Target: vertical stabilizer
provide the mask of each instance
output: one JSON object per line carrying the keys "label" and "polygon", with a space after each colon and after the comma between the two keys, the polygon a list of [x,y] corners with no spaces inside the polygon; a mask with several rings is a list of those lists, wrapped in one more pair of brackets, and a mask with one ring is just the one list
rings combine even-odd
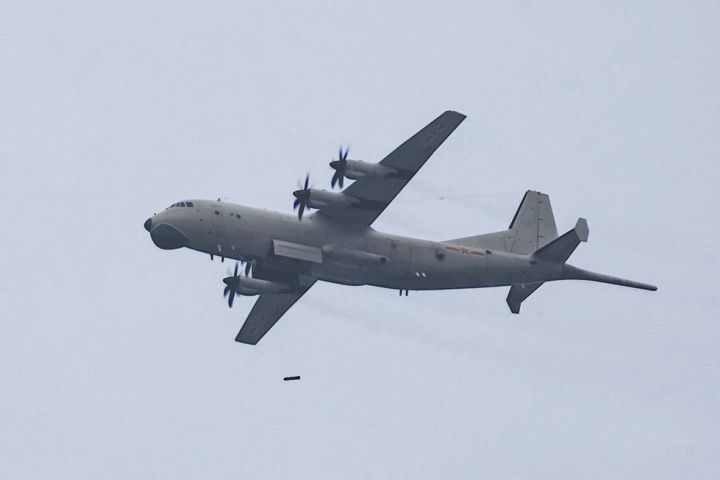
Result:
{"label": "vertical stabilizer", "polygon": [[525,194],[512,220],[508,230],[462,238],[448,240],[449,243],[496,250],[501,250],[521,254],[531,254],[554,240],[558,235],[549,196],[543,193],[529,190]]}
{"label": "vertical stabilizer", "polygon": [[552,209],[548,195],[535,191],[528,190],[525,195],[510,225],[509,230],[512,236],[508,251],[524,254],[529,254],[546,245],[557,237],[557,230]]}

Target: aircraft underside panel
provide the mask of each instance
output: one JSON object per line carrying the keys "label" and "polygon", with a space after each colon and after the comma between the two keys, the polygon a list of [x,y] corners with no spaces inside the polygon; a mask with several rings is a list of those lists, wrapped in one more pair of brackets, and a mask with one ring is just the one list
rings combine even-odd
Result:
{"label": "aircraft underside panel", "polygon": [[313,246],[290,242],[283,241],[274,239],[273,242],[273,251],[275,255],[281,256],[314,263],[323,263],[323,257],[321,249]]}

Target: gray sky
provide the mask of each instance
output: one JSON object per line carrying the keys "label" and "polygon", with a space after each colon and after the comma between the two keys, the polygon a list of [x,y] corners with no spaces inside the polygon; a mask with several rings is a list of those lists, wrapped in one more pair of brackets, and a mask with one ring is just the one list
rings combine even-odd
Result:
{"label": "gray sky", "polygon": [[[20,2],[0,5],[0,197],[4,211],[0,243],[0,478],[372,478],[717,478],[720,468],[720,317],[717,213],[720,151],[720,5],[716,2],[466,2],[442,3],[292,2]],[[511,316],[504,301],[507,289],[416,293],[400,298],[395,291],[319,284],[254,348],[232,341],[254,300],[244,299],[231,311],[221,299],[226,265],[190,251],[158,251],[141,225],[148,216],[183,198],[217,198],[290,212],[295,182],[310,170],[315,186],[329,187],[328,163],[341,143],[350,144],[353,157],[375,162],[447,108],[469,116],[374,226],[381,230],[439,240],[506,228],[526,188],[550,193],[560,230],[571,228],[578,216],[587,216],[592,234],[571,259],[576,265],[660,285],[656,293],[578,282],[547,284],[527,301],[520,316]],[[283,375],[303,375],[301,382],[283,383]]]}

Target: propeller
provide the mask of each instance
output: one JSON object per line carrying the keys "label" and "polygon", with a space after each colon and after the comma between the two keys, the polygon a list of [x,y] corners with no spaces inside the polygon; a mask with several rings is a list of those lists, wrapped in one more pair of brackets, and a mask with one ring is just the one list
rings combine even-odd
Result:
{"label": "propeller", "polygon": [[244,262],[245,264],[245,271],[244,269],[245,275],[246,277],[250,277],[252,276],[251,273],[254,266],[254,260],[249,261]]}
{"label": "propeller", "polygon": [[309,174],[307,174],[305,179],[304,186],[301,186],[301,189],[294,191],[293,194],[295,197],[293,204],[293,209],[298,211],[298,219],[302,221],[303,214],[306,208],[308,209],[310,208],[308,205],[311,191],[309,187]]}
{"label": "propeller", "polygon": [[[241,278],[238,272],[239,262],[236,263],[232,276],[228,268],[228,277],[224,278],[223,281],[226,285],[224,289],[224,296],[228,298],[228,304],[230,308],[232,308],[234,297],[240,295],[239,291],[240,279]],[[245,277],[251,277],[252,270],[256,261],[253,260],[243,262]]]}
{"label": "propeller", "polygon": [[330,166],[335,170],[335,172],[331,180],[331,187],[334,188],[337,183],[342,190],[343,186],[344,180],[347,167],[347,158],[349,151],[349,147],[346,148],[344,152],[343,151],[342,144],[339,149],[338,160],[334,160],[330,162]]}
{"label": "propeller", "polygon": [[228,297],[228,306],[232,308],[234,297],[239,294],[239,290],[240,278],[238,274],[238,268],[239,264],[236,262],[233,275],[227,277],[222,280],[226,285],[224,289],[224,297]]}

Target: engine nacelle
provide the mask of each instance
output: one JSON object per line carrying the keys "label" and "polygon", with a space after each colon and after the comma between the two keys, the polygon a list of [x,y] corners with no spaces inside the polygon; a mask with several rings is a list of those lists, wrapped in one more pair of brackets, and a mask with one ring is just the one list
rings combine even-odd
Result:
{"label": "engine nacelle", "polygon": [[343,172],[345,177],[354,180],[356,180],[367,177],[391,177],[397,175],[397,171],[395,169],[376,163],[370,163],[358,160],[347,160],[347,164]]}
{"label": "engine nacelle", "polygon": [[241,295],[250,296],[266,294],[277,294],[285,292],[289,290],[287,285],[275,282],[249,277],[239,277],[238,293]]}
{"label": "engine nacelle", "polygon": [[329,207],[350,207],[358,205],[358,201],[351,196],[338,192],[332,192],[324,190],[320,190],[310,189],[306,205],[314,209]]}

